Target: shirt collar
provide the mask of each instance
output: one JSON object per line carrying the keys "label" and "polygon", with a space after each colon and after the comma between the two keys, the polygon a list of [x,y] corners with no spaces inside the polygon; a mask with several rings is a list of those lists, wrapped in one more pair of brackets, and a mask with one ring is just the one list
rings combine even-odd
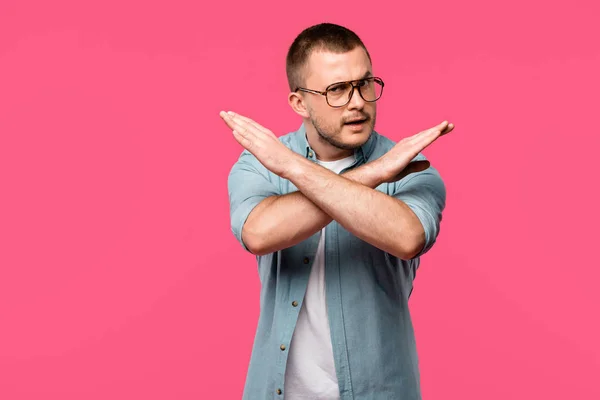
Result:
{"label": "shirt collar", "polygon": [[[316,160],[316,156],[314,150],[310,146],[307,139],[305,124],[303,122],[299,129],[294,134],[296,138],[296,144],[300,154],[307,158]],[[374,130],[373,132],[367,141],[362,146],[355,150],[355,155],[359,163],[366,163],[373,151],[375,142],[378,135]]]}

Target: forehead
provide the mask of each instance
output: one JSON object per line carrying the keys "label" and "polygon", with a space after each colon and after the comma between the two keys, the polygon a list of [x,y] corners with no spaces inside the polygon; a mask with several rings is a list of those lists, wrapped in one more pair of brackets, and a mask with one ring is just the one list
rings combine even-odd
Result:
{"label": "forehead", "polygon": [[325,50],[316,50],[311,53],[306,68],[306,84],[308,88],[315,89],[323,89],[327,86],[335,82],[352,80],[363,78],[367,73],[372,73],[372,67],[366,52],[362,47],[359,46],[348,52],[342,53],[335,53]]}

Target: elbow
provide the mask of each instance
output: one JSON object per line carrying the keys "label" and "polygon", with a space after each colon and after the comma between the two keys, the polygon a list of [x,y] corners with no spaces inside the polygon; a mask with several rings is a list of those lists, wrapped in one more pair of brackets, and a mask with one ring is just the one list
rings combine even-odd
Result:
{"label": "elbow", "polygon": [[265,245],[264,241],[262,240],[260,235],[256,235],[243,228],[242,231],[242,239],[245,246],[248,251],[254,255],[258,256],[262,256],[270,253],[269,252]]}
{"label": "elbow", "polygon": [[410,239],[407,241],[406,252],[406,260],[414,259],[421,253],[423,249],[426,244],[426,234],[422,225],[419,221],[414,227],[415,228],[412,235],[410,235]]}
{"label": "elbow", "polygon": [[256,256],[263,256],[269,254],[270,252],[261,247],[255,246],[246,245],[247,248],[249,252]]}
{"label": "elbow", "polygon": [[426,244],[426,236],[424,230],[421,230],[416,236],[412,242],[408,253],[408,258],[406,259],[412,259],[422,252],[423,249]]}
{"label": "elbow", "polygon": [[409,260],[416,258],[418,254],[420,254],[424,246],[424,242],[423,241],[420,245],[414,246],[409,249],[405,254],[406,255],[402,259]]}
{"label": "elbow", "polygon": [[248,235],[243,235],[242,239],[244,244],[244,245],[248,251],[254,255],[258,256],[262,255],[262,250],[259,243],[258,244],[256,239]]}
{"label": "elbow", "polygon": [[399,258],[403,260],[410,260],[415,258],[419,254],[420,254],[424,247],[426,242],[425,234],[426,233],[422,232],[418,234],[402,243],[396,251],[395,255]]}

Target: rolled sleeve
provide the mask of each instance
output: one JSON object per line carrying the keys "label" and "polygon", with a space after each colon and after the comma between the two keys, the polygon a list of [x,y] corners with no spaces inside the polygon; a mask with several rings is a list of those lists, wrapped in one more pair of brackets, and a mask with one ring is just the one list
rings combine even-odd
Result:
{"label": "rolled sleeve", "polygon": [[[430,250],[436,240],[440,230],[440,225],[442,218],[442,211],[444,210],[446,201],[446,189],[442,179],[438,171],[432,167],[420,172],[411,174],[396,183],[396,188],[392,196],[406,203],[419,219],[423,227],[425,234],[425,242],[424,246],[421,250],[414,258],[420,257]],[[423,155],[419,154],[413,161],[426,159]]]}
{"label": "rolled sleeve", "polygon": [[252,210],[265,198],[280,194],[279,188],[271,180],[269,171],[250,153],[245,149],[231,170],[228,179],[228,188],[230,211],[231,230],[236,238],[246,251],[249,251],[242,238],[242,228]]}

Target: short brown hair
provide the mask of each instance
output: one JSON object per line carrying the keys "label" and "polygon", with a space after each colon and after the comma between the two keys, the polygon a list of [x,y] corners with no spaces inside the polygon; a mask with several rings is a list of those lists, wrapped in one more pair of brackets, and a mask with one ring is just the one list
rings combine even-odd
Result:
{"label": "short brown hair", "polygon": [[289,48],[286,60],[286,70],[288,82],[291,91],[295,91],[299,87],[304,85],[304,77],[302,71],[306,64],[312,51],[317,50],[324,50],[336,53],[344,53],[352,50],[359,46],[363,48],[367,54],[370,61],[371,59],[369,53],[360,38],[352,31],[342,26],[330,23],[322,23],[307,28],[300,33]]}

